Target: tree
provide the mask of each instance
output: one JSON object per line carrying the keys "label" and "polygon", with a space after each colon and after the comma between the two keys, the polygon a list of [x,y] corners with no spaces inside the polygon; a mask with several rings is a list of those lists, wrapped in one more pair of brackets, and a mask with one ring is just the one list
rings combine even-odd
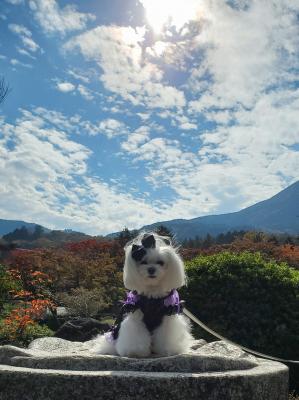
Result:
{"label": "tree", "polygon": [[294,245],[294,241],[293,241],[292,237],[288,236],[287,237],[285,240],[285,244],[289,244]]}
{"label": "tree", "polygon": [[51,281],[47,275],[35,269],[33,263],[23,259],[20,251],[16,250],[14,260],[13,266],[0,267],[0,344],[12,343],[25,345],[37,337],[48,335],[52,333],[47,327],[41,327],[38,323],[43,317],[47,309],[54,310],[56,306],[52,300],[50,291]]}
{"label": "tree", "polygon": [[35,225],[35,227],[34,231],[31,236],[31,240],[36,240],[38,239],[43,235],[44,231],[43,227],[39,225]]}
{"label": "tree", "polygon": [[277,237],[275,235],[271,235],[270,237],[269,235],[268,242],[275,244],[273,245],[278,245],[279,243]]}
{"label": "tree", "polygon": [[213,242],[213,240],[212,236],[208,233],[205,238],[202,245],[204,249],[207,249],[212,246]]}
{"label": "tree", "polygon": [[4,101],[11,89],[10,88],[8,84],[6,83],[4,77],[0,78],[0,104]]}
{"label": "tree", "polygon": [[117,239],[122,247],[136,236],[136,231],[130,231],[126,226],[118,235]]}

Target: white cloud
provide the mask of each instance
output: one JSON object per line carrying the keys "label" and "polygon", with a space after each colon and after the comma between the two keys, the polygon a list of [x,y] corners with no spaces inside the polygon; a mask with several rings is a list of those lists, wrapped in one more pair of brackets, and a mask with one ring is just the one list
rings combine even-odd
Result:
{"label": "white cloud", "polygon": [[23,25],[13,24],[9,24],[8,27],[11,31],[12,32],[19,36],[23,44],[27,50],[31,52],[35,52],[40,49],[40,47],[32,38],[32,34],[30,30],[24,26]]}
{"label": "white cloud", "polygon": [[140,145],[149,140],[150,134],[150,128],[147,126],[141,126],[133,132],[128,134],[127,140],[121,143],[121,148],[127,152],[132,153],[134,154],[138,149]]}
{"label": "white cloud", "polygon": [[[221,207],[230,211],[234,199],[234,208],[244,206],[269,197],[296,179],[299,157],[293,146],[298,142],[297,110],[299,101],[297,91],[278,93],[274,102],[269,95],[260,101],[252,111],[238,111],[240,124],[232,129],[224,126],[201,137],[203,145],[198,145],[198,154],[183,149],[179,142],[161,137],[150,138],[150,127],[142,125],[130,133],[118,120],[108,119],[96,125],[77,116],[67,117],[59,112],[38,108],[31,112],[22,109],[22,116],[13,124],[1,122],[0,151],[0,169],[6,172],[0,176],[0,208],[5,218],[24,218],[54,228],[71,228],[96,234],[116,231],[125,226],[136,228],[148,223],[180,217],[189,218],[213,212]],[[78,135],[100,133],[112,138],[123,130],[125,139],[121,143],[121,147],[135,165],[142,166],[147,182],[154,188],[167,188],[173,190],[173,200],[164,202],[148,202],[129,193],[127,189],[120,189],[116,182],[109,185],[89,172],[89,161],[92,151],[69,135],[74,133]]]}
{"label": "white cloud", "polygon": [[276,85],[280,86],[290,79],[289,71],[299,64],[296,56],[299,46],[299,28],[296,15],[290,1],[268,1],[250,2],[245,10],[241,8],[233,8],[227,2],[206,1],[206,11],[205,18],[202,23],[202,31],[197,37],[197,48],[201,50],[204,57],[192,71],[189,89],[199,93],[199,99],[189,104],[196,111],[203,111],[210,108],[217,107],[224,109],[239,106],[252,107],[263,92],[272,88]]}
{"label": "white cloud", "polygon": [[22,48],[19,48],[18,46],[16,47],[19,54],[24,55],[34,60],[37,58],[31,54],[31,53],[26,50]]}
{"label": "white cloud", "polygon": [[8,27],[10,31],[18,35],[22,35],[26,36],[31,37],[32,35],[31,31],[29,29],[22,25],[14,24],[9,24]]}
{"label": "white cloud", "polygon": [[116,136],[123,135],[127,133],[127,129],[124,123],[115,119],[110,118],[104,120],[100,122],[99,127],[99,133],[102,133],[106,135],[110,139]]}
{"label": "white cloud", "polygon": [[[172,125],[177,126],[182,130],[192,130],[197,129],[197,124],[191,121],[190,121],[188,117],[184,115],[179,115],[177,114],[173,115],[169,114],[171,115],[165,115],[166,119],[167,117],[171,117],[173,118],[172,123]],[[163,118],[163,114],[159,116]]]}
{"label": "white cloud", "polygon": [[88,88],[84,85],[80,84],[76,85],[71,82],[65,81],[61,81],[57,78],[53,78],[53,83],[54,81],[56,85],[55,88],[59,91],[65,93],[79,94],[81,96],[86,100],[90,101],[94,99],[94,92]]}
{"label": "white cloud", "polygon": [[185,130],[192,130],[197,128],[197,125],[193,123],[187,122],[185,122],[180,125],[180,129]]}
{"label": "white cloud", "polygon": [[200,135],[194,142],[192,152],[188,151],[179,141],[158,137],[150,139],[147,130],[140,135],[131,134],[126,141],[121,144],[122,149],[128,152],[133,163],[139,163],[146,171],[146,180],[155,187],[171,189],[175,195],[170,212],[174,218],[183,217],[194,217],[205,214],[235,211],[270,197],[298,179],[299,161],[299,123],[298,119],[299,89],[286,89],[263,95],[252,109],[240,109],[230,115],[236,124],[228,126],[225,114],[223,120],[215,129]]}
{"label": "white cloud", "polygon": [[[87,147],[72,140],[65,129],[68,125],[72,131],[77,129],[77,115],[72,121],[60,113],[39,108],[33,112],[22,110],[22,116],[12,125],[1,120],[0,152],[0,168],[6,173],[0,175],[0,209],[5,218],[16,219],[20,218],[42,224],[51,228],[71,228],[94,234],[107,233],[119,230],[126,226],[131,228],[145,224],[149,221],[161,219],[166,207],[160,204],[148,204],[142,199],[131,195],[127,189],[120,191],[117,187],[104,182],[98,177],[89,177],[88,163],[91,152]],[[64,131],[49,121],[52,115],[56,123],[63,122]]]}
{"label": "white cloud", "polygon": [[32,52],[36,52],[39,48],[39,46],[32,38],[28,37],[23,37],[22,40],[23,44],[28,50]]}
{"label": "white cloud", "polygon": [[[42,107],[38,107],[34,109],[34,114],[40,118],[46,123],[56,127],[56,129],[61,129],[73,134],[82,135],[86,134],[89,135],[94,135],[99,133],[99,128],[98,124],[94,124],[86,120],[82,120],[80,115],[76,114],[70,117],[66,116],[60,112],[46,109]],[[33,115],[22,109],[23,116],[29,116],[32,120]]]}
{"label": "white cloud", "polygon": [[77,88],[78,91],[81,95],[83,97],[87,100],[91,100],[95,98],[94,97],[91,91],[85,86],[81,84],[79,84]]}
{"label": "white cloud", "polygon": [[172,86],[166,85],[162,83],[162,74],[158,67],[144,60],[143,55],[142,43],[144,39],[144,30],[140,28],[134,29],[130,27],[106,26],[99,26],[72,39],[65,45],[65,49],[69,51],[78,48],[86,59],[96,61],[103,72],[100,77],[106,89],[118,94],[135,105],[145,105],[150,108],[154,108],[158,107],[163,108],[181,107],[185,105],[185,97],[183,92]]}
{"label": "white cloud", "polygon": [[186,0],[183,7],[181,0],[163,0],[163,3],[159,0],[140,0],[146,12],[146,16],[150,26],[152,27],[157,34],[161,33],[163,29],[172,27],[178,32],[183,28],[185,24],[192,20],[196,19],[196,16],[200,7],[200,2],[197,0]]}
{"label": "white cloud", "polygon": [[[82,120],[78,115],[68,118],[59,113],[42,109],[35,110],[35,114],[25,114],[11,129],[28,127],[31,136],[39,130],[39,139],[59,150],[59,169],[66,162],[60,153],[76,148],[76,141],[68,139],[66,146],[62,133],[66,131],[81,135],[103,135],[119,143],[122,157],[133,168],[140,168],[147,183],[153,189],[166,189],[172,193],[171,201],[150,204],[125,193],[114,183],[112,187],[95,178],[89,178],[87,172],[80,173],[80,182],[69,180],[74,189],[62,188],[62,193],[67,199],[66,203],[53,199],[54,221],[71,221],[71,215],[75,214],[74,223],[89,230],[92,215],[96,222],[95,229],[102,224],[103,230],[111,231],[123,226],[136,227],[157,220],[194,217],[209,213],[233,211],[269,197],[298,179],[299,159],[298,155],[299,127],[298,116],[299,96],[295,81],[298,64],[299,35],[294,1],[279,0],[247,2],[246,7],[239,2],[207,0],[201,3],[203,11],[196,22],[188,23],[174,34],[166,30],[150,43],[151,38],[141,28],[101,26],[72,38],[65,45],[66,50],[79,49],[85,59],[97,63],[99,78],[106,89],[112,92],[101,109],[107,113],[104,120],[94,123]],[[70,69],[69,73],[76,84],[57,80],[56,84],[66,85],[66,91],[79,94],[89,100],[94,93],[86,86],[93,75]],[[189,74],[187,85],[173,85],[172,74],[173,69],[184,71],[180,78]],[[152,125],[156,118],[163,118],[164,133]],[[142,127],[128,126],[133,116],[141,119]],[[27,37],[32,37],[20,26],[15,29]],[[120,113],[119,119],[105,118],[112,113]],[[83,172],[88,170],[88,154],[83,164]],[[126,112],[126,125],[120,120]],[[54,23],[55,31],[63,34],[67,31],[58,30]],[[54,185],[63,178],[60,174]],[[93,139],[105,141],[105,137]],[[109,210],[107,203],[114,205]]]}
{"label": "white cloud", "polygon": [[66,93],[71,92],[75,90],[75,85],[71,84],[73,83],[67,82],[59,82],[58,84],[57,82],[56,88],[60,91],[64,93]]}
{"label": "white cloud", "polygon": [[70,75],[74,78],[78,80],[80,80],[85,83],[89,83],[90,81],[90,79],[86,76],[82,75],[82,73],[76,73],[78,72],[71,70],[69,70],[67,71],[69,75]]}
{"label": "white cloud", "polygon": [[30,64],[24,63],[20,61],[17,59],[14,58],[10,60],[10,62],[14,67],[19,66],[21,66],[27,68],[32,68],[32,65]]}
{"label": "white cloud", "polygon": [[197,47],[198,46],[196,38],[200,30],[200,26],[196,24],[193,24],[193,30],[192,35],[187,35],[186,37],[183,35],[176,36],[176,38],[171,41],[158,41],[154,42],[151,46],[146,47],[145,51],[148,56],[149,60],[155,63],[163,64],[167,69],[170,65],[172,69],[179,71],[185,71],[187,74],[190,68],[190,63],[194,58],[192,54]]}
{"label": "white cloud", "polygon": [[[72,175],[73,169],[79,176],[86,171],[85,161],[91,152],[83,146],[69,140],[64,132],[46,126],[45,122],[42,118],[25,111],[22,117],[18,119],[15,125],[2,123],[1,158],[1,167],[7,172],[1,176],[1,209],[16,217],[19,211],[32,221],[37,213],[43,219],[43,211],[47,211],[48,215],[58,213],[61,206],[58,201],[66,195],[66,189],[63,183],[63,176]],[[8,141],[15,145],[6,147]],[[9,197],[14,198],[13,207]]]}
{"label": "white cloud", "polygon": [[64,8],[60,8],[56,0],[30,0],[29,3],[30,7],[33,12],[35,18],[38,22],[46,34],[52,34],[57,33],[64,35],[68,32],[84,29],[89,21],[95,20],[95,15],[88,13],[81,13],[77,11],[77,7],[75,5],[71,4],[66,5]]}

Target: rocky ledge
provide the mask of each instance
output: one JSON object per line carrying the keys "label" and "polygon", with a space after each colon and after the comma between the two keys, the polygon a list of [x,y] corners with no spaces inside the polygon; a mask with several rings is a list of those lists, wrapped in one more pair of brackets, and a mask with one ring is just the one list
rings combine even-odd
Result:
{"label": "rocky ledge", "polygon": [[221,341],[207,343],[202,340],[196,341],[188,353],[167,357],[155,357],[140,359],[103,355],[93,355],[92,350],[95,341],[81,342],[72,342],[57,338],[42,338],[32,342],[27,350],[12,346],[0,346],[0,400],[87,400],[96,399],[115,400],[116,396],[120,400],[138,399],[146,400],[170,398],[174,400],[180,399],[231,400],[286,400],[288,396],[288,368],[283,364],[265,360],[251,356],[231,344]]}

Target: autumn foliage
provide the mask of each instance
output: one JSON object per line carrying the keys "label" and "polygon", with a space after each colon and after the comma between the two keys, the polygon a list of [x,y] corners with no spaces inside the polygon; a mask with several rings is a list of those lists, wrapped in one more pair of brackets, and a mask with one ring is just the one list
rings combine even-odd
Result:
{"label": "autumn foliage", "polygon": [[287,262],[292,267],[299,269],[299,243],[298,239],[293,239],[288,237],[282,238],[260,232],[241,232],[241,234],[232,235],[232,239],[227,243],[221,243],[215,238],[210,237],[199,241],[186,241],[182,247],[182,254],[185,260],[190,260],[199,255],[211,255],[227,251],[235,253],[240,253],[244,251],[249,251],[253,253],[260,253],[267,259],[282,262]]}
{"label": "autumn foliage", "polygon": [[45,317],[46,313],[56,317],[56,305],[72,305],[75,313],[82,313],[82,303],[84,303],[84,309],[87,314],[92,311],[97,312],[111,308],[123,294],[122,281],[122,267],[123,249],[117,241],[100,241],[92,239],[75,243],[71,243],[55,249],[37,249],[31,250],[19,249],[12,251],[6,262],[7,277],[16,283],[15,287],[8,287],[7,292],[7,304],[4,310],[0,311],[0,341],[5,342],[15,342],[26,343],[26,336],[29,330],[40,328],[39,324]]}
{"label": "autumn foliage", "polygon": [[[6,342],[14,342],[21,338],[21,342],[26,343],[27,332],[31,331],[30,338],[40,329],[44,329],[44,334],[51,334],[43,323],[45,314],[50,315],[57,321],[56,306],[66,306],[74,315],[83,316],[92,316],[100,319],[103,314],[113,314],[116,310],[119,300],[123,297],[124,291],[122,280],[122,270],[124,253],[123,248],[124,243],[132,238],[130,231],[124,231],[119,238],[107,240],[99,238],[94,238],[72,243],[64,243],[59,247],[54,248],[18,249],[13,250],[5,261],[6,273],[13,284],[0,286],[7,294],[6,306],[2,308],[0,300],[0,339],[3,343],[3,331]],[[235,254],[239,254],[245,251],[262,254],[265,260],[283,261],[294,267],[299,268],[299,246],[296,242],[278,240],[274,237],[258,232],[234,232],[214,238],[208,235],[204,238],[183,243],[180,251],[185,261],[190,260],[199,255],[211,255],[228,251]]]}
{"label": "autumn foliage", "polygon": [[42,319],[47,309],[55,310],[55,303],[49,294],[49,287],[51,284],[51,280],[48,275],[36,269],[28,255],[24,256],[22,251],[15,251],[13,267],[7,269],[7,273],[12,282],[16,282],[15,288],[8,291],[10,305],[4,314],[4,318],[1,321],[2,340],[10,342],[17,342],[23,339],[29,331],[37,327],[38,321]]}

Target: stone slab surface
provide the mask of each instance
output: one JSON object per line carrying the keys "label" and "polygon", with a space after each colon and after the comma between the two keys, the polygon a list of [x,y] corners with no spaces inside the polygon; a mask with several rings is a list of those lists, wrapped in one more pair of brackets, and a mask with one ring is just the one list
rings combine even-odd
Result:
{"label": "stone slab surface", "polygon": [[0,400],[108,400],[112,399],[137,400],[167,399],[176,400],[192,399],[219,400],[288,400],[288,368],[280,363],[263,360],[249,355],[238,348],[222,341],[207,343],[203,341],[196,341],[188,353],[169,357],[154,357],[141,359],[127,358],[115,356],[95,355],[90,351],[95,341],[82,342],[71,342],[57,338],[42,338],[32,342],[27,350],[11,346],[0,346]]}

